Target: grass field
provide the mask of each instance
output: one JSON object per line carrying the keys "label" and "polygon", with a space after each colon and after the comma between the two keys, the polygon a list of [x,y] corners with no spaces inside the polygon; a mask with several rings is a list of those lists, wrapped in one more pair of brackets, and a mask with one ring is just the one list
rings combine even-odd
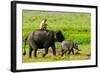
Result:
{"label": "grass field", "polygon": [[[23,32],[22,37],[23,41],[22,44],[24,44],[24,40],[25,38],[28,34],[28,33],[37,29],[39,29],[39,25],[41,21],[45,18],[47,18],[48,26],[48,30],[60,30],[62,31],[65,38],[65,39],[69,39],[77,41],[79,43],[79,47],[82,51],[79,52],[82,54],[76,55],[68,55],[61,57],[60,54],[61,53],[60,50],[60,44],[62,43],[56,42],[57,53],[58,55],[56,57],[52,56],[52,51],[49,50],[49,54],[45,57],[45,58],[46,59],[42,58],[42,53],[38,53],[38,57],[37,59],[32,58],[28,58],[28,54],[29,48],[28,50],[28,45],[26,46],[27,54],[26,56],[23,56],[23,62],[45,62],[52,61],[67,60],[80,60],[89,59],[91,58],[86,55],[91,53],[90,50],[91,52],[90,43],[91,41],[90,40],[91,36],[90,38],[91,33],[90,29],[91,23],[90,24],[91,20],[90,22],[91,14],[89,13],[83,13],[67,12],[53,12],[39,11],[23,10],[23,25],[22,30]],[[39,52],[41,50],[37,51]],[[43,50],[42,51],[43,53]]]}

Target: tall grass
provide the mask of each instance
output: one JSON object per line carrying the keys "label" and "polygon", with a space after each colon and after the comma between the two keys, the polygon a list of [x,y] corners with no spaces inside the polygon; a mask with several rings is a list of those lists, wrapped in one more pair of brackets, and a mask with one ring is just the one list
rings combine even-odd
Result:
{"label": "tall grass", "polygon": [[90,25],[91,27],[90,23],[91,25],[90,21],[91,15],[90,13],[81,13],[77,12],[79,13],[71,12],[55,12],[39,11],[23,10],[23,29],[22,27],[23,31],[23,35],[22,33],[23,40],[24,42],[24,38],[28,35],[28,33],[37,29],[39,29],[39,25],[41,21],[45,18],[47,18],[48,26],[48,30],[61,30],[63,33],[65,38],[67,39],[71,39],[79,42],[79,44],[89,44],[90,42],[90,37],[91,39],[90,34]]}

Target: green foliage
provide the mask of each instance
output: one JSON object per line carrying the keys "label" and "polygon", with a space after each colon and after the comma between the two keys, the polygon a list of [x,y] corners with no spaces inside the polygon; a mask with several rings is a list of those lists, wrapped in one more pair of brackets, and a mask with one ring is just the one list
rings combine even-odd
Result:
{"label": "green foliage", "polygon": [[39,11],[35,11],[23,10],[23,35],[22,33],[23,40],[24,42],[24,38],[28,35],[28,33],[37,29],[39,29],[39,25],[41,21],[45,18],[47,18],[48,25],[48,29],[51,30],[61,30],[63,33],[65,38],[67,39],[71,39],[79,42],[79,44],[89,44],[90,42],[90,21],[91,15],[88,13],[83,13],[67,12],[55,12]]}

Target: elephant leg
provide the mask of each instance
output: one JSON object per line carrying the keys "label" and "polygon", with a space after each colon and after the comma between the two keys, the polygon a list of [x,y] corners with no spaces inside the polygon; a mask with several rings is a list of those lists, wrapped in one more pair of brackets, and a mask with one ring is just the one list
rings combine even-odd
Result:
{"label": "elephant leg", "polygon": [[44,52],[43,57],[45,57],[48,53],[48,48],[45,48],[45,54]]}
{"label": "elephant leg", "polygon": [[55,48],[52,48],[53,54],[55,56],[56,56],[56,52]]}
{"label": "elephant leg", "polygon": [[73,54],[73,47],[71,45],[68,49],[69,53],[68,51],[68,54],[71,54],[72,51]]}
{"label": "elephant leg", "polygon": [[33,57],[32,56],[32,52],[33,50],[31,46],[29,48],[29,58]]}
{"label": "elephant leg", "polygon": [[65,50],[64,54],[65,52],[65,57],[67,54],[67,50]]}
{"label": "elephant leg", "polygon": [[69,55],[71,53],[71,49],[69,49],[68,52]]}
{"label": "elephant leg", "polygon": [[65,55],[64,54],[64,50],[62,50],[62,52],[61,56]]}
{"label": "elephant leg", "polygon": [[56,55],[56,49],[54,43],[51,48],[52,48],[53,54],[55,57]]}
{"label": "elephant leg", "polygon": [[37,52],[38,48],[35,48],[34,51],[34,56],[36,59],[37,55]]}
{"label": "elephant leg", "polygon": [[72,47],[71,51],[74,56],[74,49]]}
{"label": "elephant leg", "polygon": [[[31,47],[33,51],[34,48],[34,57],[37,57],[37,49],[38,49],[37,45],[33,42],[32,41],[30,42],[29,43]],[[32,51],[29,52],[31,53]],[[30,55],[31,55],[31,54],[30,54]]]}

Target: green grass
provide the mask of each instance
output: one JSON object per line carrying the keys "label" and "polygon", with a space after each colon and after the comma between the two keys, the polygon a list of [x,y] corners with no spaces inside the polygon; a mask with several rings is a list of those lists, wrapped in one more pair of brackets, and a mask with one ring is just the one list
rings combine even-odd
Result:
{"label": "green grass", "polygon": [[[82,49],[82,53],[85,54],[87,53],[83,51],[91,52],[90,51],[90,45],[91,39],[90,41],[91,36],[90,38],[91,32],[90,34],[91,30],[90,32],[91,22],[90,24],[91,20],[90,22],[91,14],[89,13],[81,13],[77,12],[79,13],[71,12],[55,12],[39,11],[23,10],[22,14],[23,16],[23,23],[22,32],[23,30],[22,39],[23,39],[22,44],[24,44],[24,40],[25,38],[28,34],[28,33],[37,29],[39,29],[39,25],[42,20],[46,18],[47,18],[48,26],[48,30],[60,30],[62,31],[65,38],[65,39],[69,39],[77,41]],[[48,55],[45,57],[45,59],[40,56],[42,55],[39,55],[39,58],[35,59],[29,59],[27,55],[28,55],[28,54],[24,57],[23,55],[23,62],[45,62],[50,61],[65,60],[75,60],[73,59],[78,60],[85,59],[87,58],[81,55],[77,56],[79,55],[71,55],[72,58],[69,59],[67,56],[63,57],[55,57]],[[57,42],[56,43],[56,48],[60,48],[61,43]],[[25,47],[28,48],[28,46],[28,45]],[[27,51],[28,53],[28,49],[27,48]],[[87,46],[88,44],[88,48]]]}

